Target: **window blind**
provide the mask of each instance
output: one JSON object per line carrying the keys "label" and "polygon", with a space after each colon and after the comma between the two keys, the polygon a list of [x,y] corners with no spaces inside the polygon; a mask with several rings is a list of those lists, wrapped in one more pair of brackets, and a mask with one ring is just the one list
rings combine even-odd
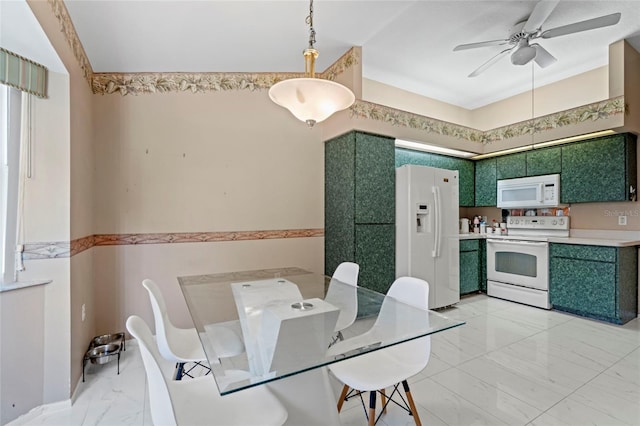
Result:
{"label": "window blind", "polygon": [[47,68],[28,59],[0,47],[0,83],[7,85],[42,98],[47,98]]}

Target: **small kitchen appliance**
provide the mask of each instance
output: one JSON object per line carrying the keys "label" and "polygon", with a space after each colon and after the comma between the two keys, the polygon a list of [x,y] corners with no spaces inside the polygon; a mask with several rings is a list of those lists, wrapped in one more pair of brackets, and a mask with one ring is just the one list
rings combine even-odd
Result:
{"label": "small kitchen appliance", "polygon": [[501,180],[497,181],[497,207],[502,209],[523,208],[541,208],[558,207],[560,204],[560,174],[547,175]]}

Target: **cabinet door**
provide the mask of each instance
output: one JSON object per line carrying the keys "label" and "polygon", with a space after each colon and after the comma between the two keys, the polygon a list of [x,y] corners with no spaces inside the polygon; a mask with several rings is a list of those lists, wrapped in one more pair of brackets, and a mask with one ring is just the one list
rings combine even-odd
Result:
{"label": "cabinet door", "polygon": [[526,176],[526,152],[501,156],[496,158],[497,180],[522,177]]}
{"label": "cabinet door", "polygon": [[452,170],[457,170],[459,173],[459,205],[462,207],[473,207],[475,204],[475,184],[475,169],[474,162],[470,160],[452,157],[430,153],[405,149],[401,148],[396,148],[395,164],[397,168],[407,164],[421,165]]}
{"label": "cabinet door", "polygon": [[385,294],[395,279],[395,225],[390,224],[386,225],[355,225],[355,231],[356,247],[355,260],[360,266],[360,270],[358,283],[362,286]]}
{"label": "cabinet door", "polygon": [[550,174],[558,174],[562,172],[561,153],[561,147],[549,147],[551,148],[537,149],[526,153],[526,164],[527,176],[534,176]]}
{"label": "cabinet door", "polygon": [[626,171],[627,166],[626,145],[625,135],[614,135],[614,136],[599,138],[585,142],[570,144],[562,146],[561,203],[623,201],[627,200],[629,189],[627,185],[629,181]]}
{"label": "cabinet door", "polygon": [[325,149],[325,275],[331,275],[340,263],[346,261],[355,261],[355,227],[353,218],[355,214],[355,182],[354,178],[355,170],[355,134],[351,132],[326,142]]}
{"label": "cabinet door", "polygon": [[459,256],[460,270],[460,294],[462,295],[480,291],[480,274],[479,255],[479,251],[475,251],[461,251]]}
{"label": "cabinet door", "polygon": [[554,308],[594,318],[617,321],[616,290],[616,267],[615,263],[602,262],[574,259],[551,257],[550,262],[550,301]]}
{"label": "cabinet door", "polygon": [[395,223],[395,152],[394,139],[365,133],[357,132],[355,136],[356,140],[355,161],[355,223]]}
{"label": "cabinet door", "polygon": [[476,206],[496,206],[497,202],[497,190],[496,167],[496,159],[493,158],[486,159],[477,161],[475,165],[475,200]]}

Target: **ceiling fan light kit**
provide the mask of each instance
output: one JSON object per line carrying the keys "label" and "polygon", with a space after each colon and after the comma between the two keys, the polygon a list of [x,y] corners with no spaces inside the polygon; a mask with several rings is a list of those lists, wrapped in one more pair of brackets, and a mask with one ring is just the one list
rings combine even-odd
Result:
{"label": "ceiling fan light kit", "polygon": [[346,109],[354,103],[356,97],[351,90],[341,84],[328,80],[315,77],[315,61],[318,56],[318,52],[314,47],[315,41],[315,31],[313,27],[313,0],[310,0],[310,12],[306,20],[310,27],[309,46],[303,53],[305,60],[305,77],[283,80],[273,85],[269,90],[269,97],[275,103],[287,109],[298,119],[304,122],[310,127],[326,119],[336,112]]}
{"label": "ceiling fan light kit", "polygon": [[539,67],[544,68],[556,62],[556,58],[538,43],[530,44],[531,41],[539,38],[546,39],[609,26],[617,24],[622,16],[619,12],[542,31],[542,27],[557,5],[559,0],[550,1],[542,0],[537,3],[527,20],[514,25],[508,38],[504,39],[458,45],[453,50],[458,51],[490,46],[501,46],[506,45],[510,46],[493,57],[472,72],[468,77],[476,77],[504,56],[510,53],[510,57],[512,65],[525,65],[534,60]]}

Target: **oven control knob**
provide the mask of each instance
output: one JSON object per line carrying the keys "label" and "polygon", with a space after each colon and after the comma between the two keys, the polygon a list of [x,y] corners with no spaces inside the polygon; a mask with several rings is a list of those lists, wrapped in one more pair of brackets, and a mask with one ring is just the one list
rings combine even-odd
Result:
{"label": "oven control knob", "polygon": [[552,223],[552,225],[556,225],[558,223],[557,220],[553,220]]}
{"label": "oven control knob", "polygon": [[516,219],[515,222],[515,224],[519,224],[519,220]]}
{"label": "oven control knob", "polygon": [[542,225],[546,224],[545,223],[545,221],[544,220],[540,220],[539,224],[540,223]]}
{"label": "oven control knob", "polygon": [[559,225],[564,225],[564,219],[560,219],[559,223],[561,224]]}

